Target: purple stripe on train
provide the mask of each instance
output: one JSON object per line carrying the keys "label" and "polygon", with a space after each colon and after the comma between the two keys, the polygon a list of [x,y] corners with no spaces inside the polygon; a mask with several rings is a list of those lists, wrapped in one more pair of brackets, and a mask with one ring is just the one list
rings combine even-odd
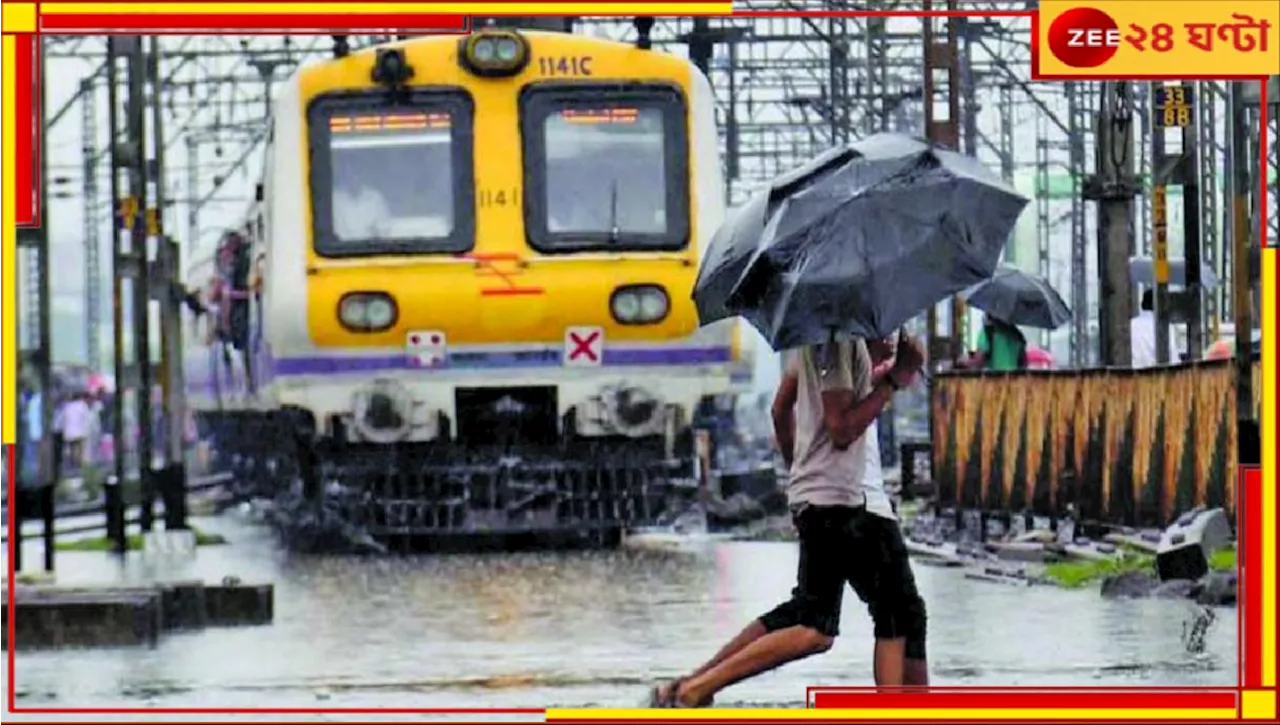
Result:
{"label": "purple stripe on train", "polygon": [[[273,374],[283,376],[341,374],[421,369],[409,355],[382,355],[358,357],[330,356],[315,356],[283,358],[274,361]],[[730,363],[732,356],[731,349],[724,347],[708,348],[634,349],[604,349],[602,364],[606,366],[638,366]],[[446,363],[433,369],[496,369],[553,367],[562,365],[562,355],[558,350],[509,352],[464,352],[450,353]]]}

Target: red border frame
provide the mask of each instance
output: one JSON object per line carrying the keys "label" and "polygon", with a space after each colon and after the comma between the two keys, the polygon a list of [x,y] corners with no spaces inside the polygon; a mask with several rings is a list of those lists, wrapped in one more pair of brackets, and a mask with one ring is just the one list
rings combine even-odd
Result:
{"label": "red border frame", "polygon": [[[1219,708],[1238,706],[1240,690],[1261,687],[1261,643],[1243,636],[1262,627],[1260,567],[1249,565],[1263,557],[1261,538],[1242,533],[1240,634],[1241,680],[1234,692],[1220,688],[937,688],[926,694],[872,694],[873,688],[809,688],[807,698],[815,707],[938,708],[971,706],[989,708],[1071,708],[1083,705],[1117,709],[1158,707]],[[101,33],[104,26],[114,26],[117,33],[194,32],[214,28],[241,28],[249,32],[314,34],[335,24],[356,30],[399,25],[409,17],[425,24],[417,30],[428,30],[427,18],[448,23],[445,27],[430,26],[437,33],[464,33],[470,31],[470,16],[404,14],[388,15],[303,15],[235,16],[223,14],[169,16],[105,14],[89,16],[39,16],[37,33],[15,34],[18,43],[16,103],[19,117],[36,111],[33,93],[39,72],[35,38],[41,31],[60,34]],[[540,708],[16,708],[15,650],[8,650],[8,711],[15,714],[360,714],[544,714]],[[995,11],[759,12],[734,13],[743,17],[1030,17],[1033,80],[1067,80],[1039,77],[1038,16],[1034,11]],[[17,209],[19,227],[39,224],[37,167],[40,152],[39,119],[33,119],[31,138],[20,134],[17,147],[19,202]],[[1261,469],[1240,467],[1241,532],[1259,531],[1262,521],[1262,510],[1245,506],[1242,502],[1261,493]],[[8,598],[10,643],[14,641],[14,562],[11,550],[8,562],[9,590]],[[1181,76],[1135,77],[1131,80],[1261,80],[1255,77]],[[1266,149],[1267,110],[1264,81],[1261,142]],[[11,495],[16,484],[15,456],[9,455]],[[744,719],[708,720],[699,717],[700,722],[752,722]],[[1262,213],[1266,214],[1266,181],[1263,177]],[[1081,693],[1093,693],[1098,699],[1080,702]],[[10,530],[16,525],[14,508],[9,509]],[[495,4],[517,6],[516,0],[496,0]],[[261,29],[265,19],[280,28]],[[1106,78],[1077,76],[1081,81]],[[29,73],[32,83],[20,82]],[[34,203],[24,208],[26,198]]]}
{"label": "red border frame", "polygon": [[[34,34],[18,34],[14,36],[15,42],[15,77],[17,84],[15,91],[15,120],[18,136],[16,146],[15,184],[20,192],[15,201],[15,222],[19,228],[39,227],[40,223],[39,174],[42,120],[35,89],[40,80],[38,45]],[[24,116],[32,119],[27,132],[23,134],[21,120]],[[28,77],[30,82],[23,82]]]}
{"label": "red border frame", "polygon": [[[277,13],[248,16],[255,20],[254,31],[281,34],[316,34],[334,29],[357,31],[392,28],[435,34],[469,33],[471,29],[471,15],[441,15],[405,12],[390,14],[310,14],[304,15]],[[206,33],[212,30],[234,28],[247,16],[223,13],[213,14],[140,14],[100,13],[89,15],[48,15],[39,18],[39,33],[54,35],[104,34],[104,28],[125,28],[129,30],[108,30],[107,34],[136,34],[140,31],[154,35]]]}

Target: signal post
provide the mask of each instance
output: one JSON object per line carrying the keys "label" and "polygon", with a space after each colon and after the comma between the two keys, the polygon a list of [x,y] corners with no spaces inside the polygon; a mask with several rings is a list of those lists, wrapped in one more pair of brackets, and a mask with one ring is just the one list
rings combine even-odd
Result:
{"label": "signal post", "polygon": [[[961,75],[959,41],[959,26],[963,19],[952,16],[941,20],[931,17],[923,18],[924,61],[923,104],[925,119],[925,135],[930,142],[960,151],[960,97]],[[954,361],[962,358],[966,350],[964,331],[965,304],[959,294],[950,299],[950,316],[947,335],[940,335],[937,306],[927,310],[927,329],[928,365],[931,370],[936,370],[943,359]],[[957,0],[946,0],[945,8],[935,8],[931,0],[926,0],[924,10],[944,9],[949,12],[957,12]],[[946,112],[940,117],[935,106],[940,96],[945,102]],[[945,28],[937,27],[940,21]]]}
{"label": "signal post", "polygon": [[[165,530],[186,529],[184,441],[184,415],[181,396],[181,345],[177,282],[177,245],[163,235],[163,142],[158,38],[150,38],[149,53],[141,36],[112,36],[107,39],[107,76],[109,107],[111,193],[117,207],[112,247],[114,368],[118,391],[114,402],[115,474],[107,490],[107,526],[118,553],[126,551],[125,508],[121,483],[136,476],[141,497],[140,527],[144,533],[153,530],[157,497],[165,501]],[[153,400],[159,382],[166,438],[162,465],[157,468]],[[158,302],[160,327],[160,364],[157,369],[151,338],[151,302]],[[126,416],[137,425],[136,464],[128,460]]]}
{"label": "signal post", "polygon": [[1134,254],[1134,199],[1142,190],[1135,176],[1133,125],[1133,91],[1129,81],[1105,82],[1096,127],[1095,174],[1085,180],[1084,198],[1098,203],[1098,225],[1097,236],[1100,289],[1099,329],[1100,333],[1100,362],[1105,366],[1127,367],[1131,365],[1130,327],[1132,296],[1127,260]]}
{"label": "signal post", "polygon": [[[1187,345],[1189,358],[1198,359],[1203,349],[1200,211],[1200,200],[1198,187],[1199,159],[1196,151],[1195,130],[1196,99],[1194,82],[1184,82],[1177,85],[1156,84],[1152,86],[1151,148],[1153,169],[1151,197],[1153,233],[1152,240],[1155,291],[1156,341],[1157,362],[1163,364],[1180,360],[1169,360],[1170,323],[1177,321],[1185,322],[1188,330]],[[1185,279],[1181,290],[1170,292],[1170,263],[1168,245],[1168,187],[1181,186],[1183,195],[1184,259]],[[1179,129],[1181,138],[1180,151],[1175,155],[1168,154],[1166,135],[1170,129]]]}

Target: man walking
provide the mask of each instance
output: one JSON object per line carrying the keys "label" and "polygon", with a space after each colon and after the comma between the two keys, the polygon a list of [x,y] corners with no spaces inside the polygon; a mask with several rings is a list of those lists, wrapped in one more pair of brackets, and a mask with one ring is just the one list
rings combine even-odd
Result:
{"label": "man walking", "polygon": [[791,661],[829,650],[837,635],[845,582],[869,608],[875,630],[874,675],[878,687],[925,686],[928,682],[925,647],[926,611],[916,588],[905,545],[882,480],[875,418],[897,390],[911,383],[924,361],[920,344],[901,335],[893,352],[893,362],[872,373],[890,347],[858,340],[833,342],[792,352],[775,398],[772,415],[779,446],[790,471],[788,498],[799,537],[800,549],[797,580],[791,599],[752,622],[709,661],[690,674],[654,688],[650,697],[652,707],[697,707],[710,705],[715,692]]}

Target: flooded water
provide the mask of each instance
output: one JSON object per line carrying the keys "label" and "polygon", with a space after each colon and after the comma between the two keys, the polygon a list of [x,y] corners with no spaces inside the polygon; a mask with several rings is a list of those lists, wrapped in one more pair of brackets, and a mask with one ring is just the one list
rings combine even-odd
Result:
{"label": "flooded water", "polygon": [[[776,604],[792,587],[797,549],[787,543],[726,543],[694,554],[609,553],[376,559],[291,556],[276,549],[269,532],[229,518],[199,523],[230,538],[228,546],[202,548],[190,561],[149,562],[135,556],[122,563],[104,554],[59,554],[59,583],[238,576],[244,583],[274,581],[276,614],[273,626],[167,635],[155,649],[18,653],[15,676],[19,707],[176,707],[375,708],[636,706],[654,678],[675,675],[698,664],[752,618]],[[1237,667],[1235,610],[1222,610],[1208,634],[1204,653],[1189,654],[1181,637],[1196,608],[1184,601],[1104,602],[1095,590],[1073,592],[970,581],[957,570],[916,565],[917,578],[930,609],[929,646],[935,685],[1235,685]],[[870,620],[855,598],[848,596],[840,641],[831,652],[733,687],[717,699],[721,706],[803,706],[806,685],[870,685]],[[41,561],[32,547],[27,562]]]}

